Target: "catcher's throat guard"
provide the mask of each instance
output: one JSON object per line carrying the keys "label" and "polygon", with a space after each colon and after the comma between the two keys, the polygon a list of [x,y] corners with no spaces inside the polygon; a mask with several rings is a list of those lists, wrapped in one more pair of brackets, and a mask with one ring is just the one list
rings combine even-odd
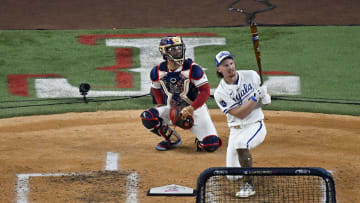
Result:
{"label": "catcher's throat guard", "polygon": [[175,108],[173,106],[170,110],[170,120],[172,121],[173,125],[177,126],[183,129],[188,129],[192,128],[193,124],[194,124],[194,120],[193,120],[192,116],[189,116],[185,117],[179,112],[181,111]]}

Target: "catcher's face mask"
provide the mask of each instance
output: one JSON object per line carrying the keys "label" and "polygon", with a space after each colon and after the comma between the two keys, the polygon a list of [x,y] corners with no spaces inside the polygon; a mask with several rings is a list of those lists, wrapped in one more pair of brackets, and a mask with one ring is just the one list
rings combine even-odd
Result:
{"label": "catcher's face mask", "polygon": [[169,37],[162,39],[160,42],[159,50],[162,55],[164,59],[168,59],[174,62],[179,65],[183,65],[183,64],[185,57],[185,45],[181,37]]}
{"label": "catcher's face mask", "polygon": [[167,53],[173,57],[175,59],[179,59],[183,58],[183,47],[182,45],[178,45],[176,46],[168,47],[167,49]]}

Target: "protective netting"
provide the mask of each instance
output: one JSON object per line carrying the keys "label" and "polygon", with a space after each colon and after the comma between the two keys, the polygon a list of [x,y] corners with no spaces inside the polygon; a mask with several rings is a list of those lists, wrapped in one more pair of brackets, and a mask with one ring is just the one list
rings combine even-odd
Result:
{"label": "protective netting", "polygon": [[[307,173],[298,174],[299,170],[288,171],[280,169],[272,169],[267,171],[263,169],[250,171],[243,171],[240,167],[237,172],[236,169],[229,170],[225,168],[213,170],[211,168],[200,175],[198,183],[198,193],[197,202],[216,203],[235,203],[248,202],[275,203],[318,203],[327,202],[332,203],[336,202],[335,191],[335,185],[330,174],[324,170],[314,170],[314,174],[312,170],[303,170]],[[244,184],[244,180],[249,181],[250,178],[255,193],[245,197],[238,197],[243,196],[238,193]]]}
{"label": "protective netting", "polygon": [[212,203],[219,202],[257,202],[268,203],[272,202],[277,203],[281,202],[284,203],[310,203],[317,202],[315,203],[326,202],[326,183],[321,177],[313,176],[253,176],[253,182],[254,188],[256,192],[255,195],[245,198],[236,197],[235,195],[240,189],[240,187],[243,183],[242,179],[234,180],[230,180],[225,176],[212,176],[206,183],[206,189],[205,196],[206,202]]}

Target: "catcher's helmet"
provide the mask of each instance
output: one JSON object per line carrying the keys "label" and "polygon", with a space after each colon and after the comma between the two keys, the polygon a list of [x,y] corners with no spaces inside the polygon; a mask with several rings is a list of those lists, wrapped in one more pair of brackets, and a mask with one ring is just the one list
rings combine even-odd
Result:
{"label": "catcher's helmet", "polygon": [[165,60],[168,59],[174,62],[179,65],[183,65],[185,57],[185,49],[186,51],[185,45],[181,37],[179,36],[168,36],[168,37],[161,39],[159,46],[159,50],[161,54]]}

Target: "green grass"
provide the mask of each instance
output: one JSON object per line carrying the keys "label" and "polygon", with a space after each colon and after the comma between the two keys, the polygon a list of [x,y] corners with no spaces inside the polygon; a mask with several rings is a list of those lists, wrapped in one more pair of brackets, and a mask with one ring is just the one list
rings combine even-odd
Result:
{"label": "green grass", "polygon": [[[70,104],[47,105],[63,101],[54,100],[19,102],[5,102],[36,99],[34,87],[34,79],[28,79],[30,97],[15,96],[7,92],[7,74],[59,74],[67,78],[72,85],[76,86],[85,81],[96,87],[105,87],[114,86],[114,73],[94,69],[98,67],[115,65],[114,48],[104,46],[104,40],[100,40],[96,46],[89,46],[78,43],[78,36],[84,34],[117,34],[140,33],[164,33],[213,32],[226,39],[226,45],[199,47],[195,49],[195,61],[208,69],[206,73],[208,77],[212,88],[216,87],[219,80],[215,74],[214,55],[221,50],[228,50],[236,55],[236,62],[238,69],[257,69],[248,26],[239,28],[201,28],[179,29],[135,29],[113,30],[65,30],[61,31],[49,30],[30,30],[0,31],[0,118],[29,115],[104,110],[131,109],[143,109],[152,106],[151,97],[145,97],[138,99]],[[300,97],[313,98],[342,99],[360,103],[360,61],[358,55],[360,48],[360,27],[356,26],[308,26],[304,27],[258,27],[260,39],[262,66],[264,71],[280,70],[294,73],[301,77],[301,93]],[[299,101],[291,101],[273,100],[272,104],[264,109],[273,110],[285,110],[337,114],[360,115],[360,105],[318,103]],[[134,68],[140,65],[138,48],[133,48],[135,63]],[[139,74],[132,73],[136,81],[134,89],[139,89]],[[214,102],[212,98],[208,102],[209,108],[217,108]],[[41,105],[29,107],[7,108],[17,106],[28,106],[30,105]],[[81,101],[81,99],[67,99],[64,101]]]}

